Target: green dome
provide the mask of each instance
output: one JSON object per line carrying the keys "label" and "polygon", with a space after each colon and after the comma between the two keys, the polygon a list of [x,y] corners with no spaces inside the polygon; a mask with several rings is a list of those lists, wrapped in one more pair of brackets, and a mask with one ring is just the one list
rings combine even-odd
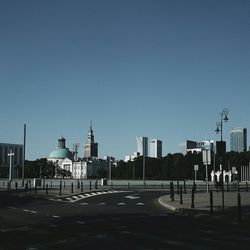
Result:
{"label": "green dome", "polygon": [[54,150],[50,153],[49,158],[59,159],[63,159],[67,158],[72,159],[73,157],[73,156],[69,149],[67,148],[59,148],[55,150]]}

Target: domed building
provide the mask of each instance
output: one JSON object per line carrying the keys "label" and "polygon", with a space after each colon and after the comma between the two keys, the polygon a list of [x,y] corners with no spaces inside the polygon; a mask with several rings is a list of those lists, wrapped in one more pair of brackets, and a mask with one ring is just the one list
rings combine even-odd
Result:
{"label": "domed building", "polygon": [[66,149],[65,142],[66,142],[65,138],[62,137],[58,139],[58,144],[57,148],[50,153],[48,158],[48,161],[51,161],[58,164],[59,165],[67,158],[71,160],[73,160],[73,155],[71,151],[67,148]]}
{"label": "domed building", "polygon": [[58,144],[57,148],[50,153],[47,159],[47,160],[57,164],[57,165],[60,169],[69,171],[72,173],[72,177],[75,178],[87,178],[87,168],[83,161],[80,161],[80,158],[79,160],[76,152],[75,154],[75,158],[74,160],[74,155],[66,146],[66,142],[65,138],[62,137],[58,139]]}

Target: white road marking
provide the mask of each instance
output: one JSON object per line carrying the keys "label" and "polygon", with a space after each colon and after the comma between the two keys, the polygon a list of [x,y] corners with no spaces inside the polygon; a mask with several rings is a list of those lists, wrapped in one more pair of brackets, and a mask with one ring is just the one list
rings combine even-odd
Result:
{"label": "white road marking", "polygon": [[[88,193],[81,194],[68,197],[63,198],[49,199],[53,201],[72,202],[70,203],[76,202],[80,200],[88,198],[93,196],[105,194],[118,193],[126,192],[130,192],[131,191],[117,190],[107,190],[103,191],[100,191]],[[130,198],[132,199],[137,199],[140,197],[130,196],[134,198]]]}
{"label": "white road marking", "polygon": [[60,216],[56,215],[52,215],[53,218],[62,218]]}
{"label": "white road marking", "polygon": [[117,203],[117,205],[126,205],[126,203]]}
{"label": "white road marking", "polygon": [[127,195],[129,196],[125,196],[125,198],[130,199],[139,199],[141,197],[134,195]]}
{"label": "white road marking", "polygon": [[77,225],[78,224],[84,225],[86,223],[83,221],[76,221]]}
{"label": "white road marking", "polygon": [[144,205],[144,203],[136,203],[136,205]]}
{"label": "white road marking", "polygon": [[4,232],[3,233],[5,232],[18,231],[27,231],[31,230],[27,227],[18,227],[16,228],[2,229],[1,228],[0,232]]}
{"label": "white road marking", "polygon": [[88,205],[88,203],[84,202],[86,203],[80,203],[80,205]]}
{"label": "white road marking", "polygon": [[107,204],[104,202],[100,203],[97,204],[101,206],[103,206]]}

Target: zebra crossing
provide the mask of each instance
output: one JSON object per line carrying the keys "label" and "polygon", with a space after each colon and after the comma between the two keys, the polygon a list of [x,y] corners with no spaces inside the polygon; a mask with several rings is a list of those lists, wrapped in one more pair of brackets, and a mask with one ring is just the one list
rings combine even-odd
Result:
{"label": "zebra crossing", "polygon": [[106,190],[104,191],[97,191],[86,193],[74,195],[66,197],[51,198],[50,200],[54,201],[63,202],[73,203],[84,199],[99,195],[109,194],[118,193],[128,192],[129,191],[119,190]]}

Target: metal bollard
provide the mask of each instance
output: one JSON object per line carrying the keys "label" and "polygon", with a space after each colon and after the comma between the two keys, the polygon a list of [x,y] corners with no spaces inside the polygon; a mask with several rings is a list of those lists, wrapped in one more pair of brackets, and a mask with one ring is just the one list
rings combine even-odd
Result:
{"label": "metal bollard", "polygon": [[194,181],[193,185],[193,189],[192,187],[193,190],[195,194],[196,192],[196,183]]}
{"label": "metal bollard", "polygon": [[181,194],[180,193],[180,190],[179,181],[177,181],[177,195]]}
{"label": "metal bollard", "polygon": [[92,188],[92,182],[90,180],[89,186],[89,190],[93,189]]}
{"label": "metal bollard", "polygon": [[66,188],[66,184],[64,180],[64,190]]}
{"label": "metal bollard", "polygon": [[83,181],[81,181],[81,192],[83,192]]}
{"label": "metal bollard", "polygon": [[98,184],[96,179],[95,184],[95,189],[98,189]]}
{"label": "metal bollard", "polygon": [[51,183],[50,187],[52,190],[52,180]]}
{"label": "metal bollard", "polygon": [[186,183],[184,179],[184,193],[186,194],[187,193],[186,188]]}
{"label": "metal bollard", "polygon": [[170,184],[170,195],[171,201],[174,201],[174,186],[172,181]]}
{"label": "metal bollard", "polygon": [[81,181],[77,180],[77,189],[80,189],[80,182]]}
{"label": "metal bollard", "polygon": [[73,181],[71,184],[71,193],[73,193],[74,192]]}
{"label": "metal bollard", "polygon": [[59,190],[59,194],[61,197],[62,191],[62,181],[60,181]]}
{"label": "metal bollard", "polygon": [[161,187],[163,190],[163,183],[161,183]]}
{"label": "metal bollard", "polygon": [[113,190],[113,182],[111,182],[111,190]]}
{"label": "metal bollard", "polygon": [[246,180],[246,192],[248,192],[248,184]]}
{"label": "metal bollard", "polygon": [[144,180],[144,189],[148,188],[146,186],[146,182]]}
{"label": "metal bollard", "polygon": [[130,182],[128,182],[128,190],[130,190]]}
{"label": "metal bollard", "polygon": [[46,194],[48,194],[48,183],[46,183]]}
{"label": "metal bollard", "polygon": [[214,191],[210,190],[210,213],[213,214],[213,192]]}
{"label": "metal bollard", "polygon": [[7,183],[7,191],[10,191],[11,189],[11,182],[9,180]]}
{"label": "metal bollard", "polygon": [[15,186],[16,192],[18,189],[18,184],[19,183],[15,182]]}
{"label": "metal bollard", "polygon": [[222,182],[222,211],[224,211],[224,182]]}
{"label": "metal bollard", "polygon": [[194,187],[193,185],[192,191],[192,195],[191,204],[191,208],[194,208],[194,194],[195,192]]}
{"label": "metal bollard", "polygon": [[241,196],[239,192],[238,194],[238,198],[237,196],[238,200],[237,198],[238,202],[238,220],[241,221],[242,220],[242,216],[241,203]]}
{"label": "metal bollard", "polygon": [[35,188],[34,186],[35,194],[37,194],[37,184],[35,182]]}
{"label": "metal bollard", "polygon": [[225,182],[227,183],[227,192],[229,192],[229,181]]}
{"label": "metal bollard", "polygon": [[182,206],[183,202],[183,198],[182,189],[182,185],[180,185],[180,203]]}

